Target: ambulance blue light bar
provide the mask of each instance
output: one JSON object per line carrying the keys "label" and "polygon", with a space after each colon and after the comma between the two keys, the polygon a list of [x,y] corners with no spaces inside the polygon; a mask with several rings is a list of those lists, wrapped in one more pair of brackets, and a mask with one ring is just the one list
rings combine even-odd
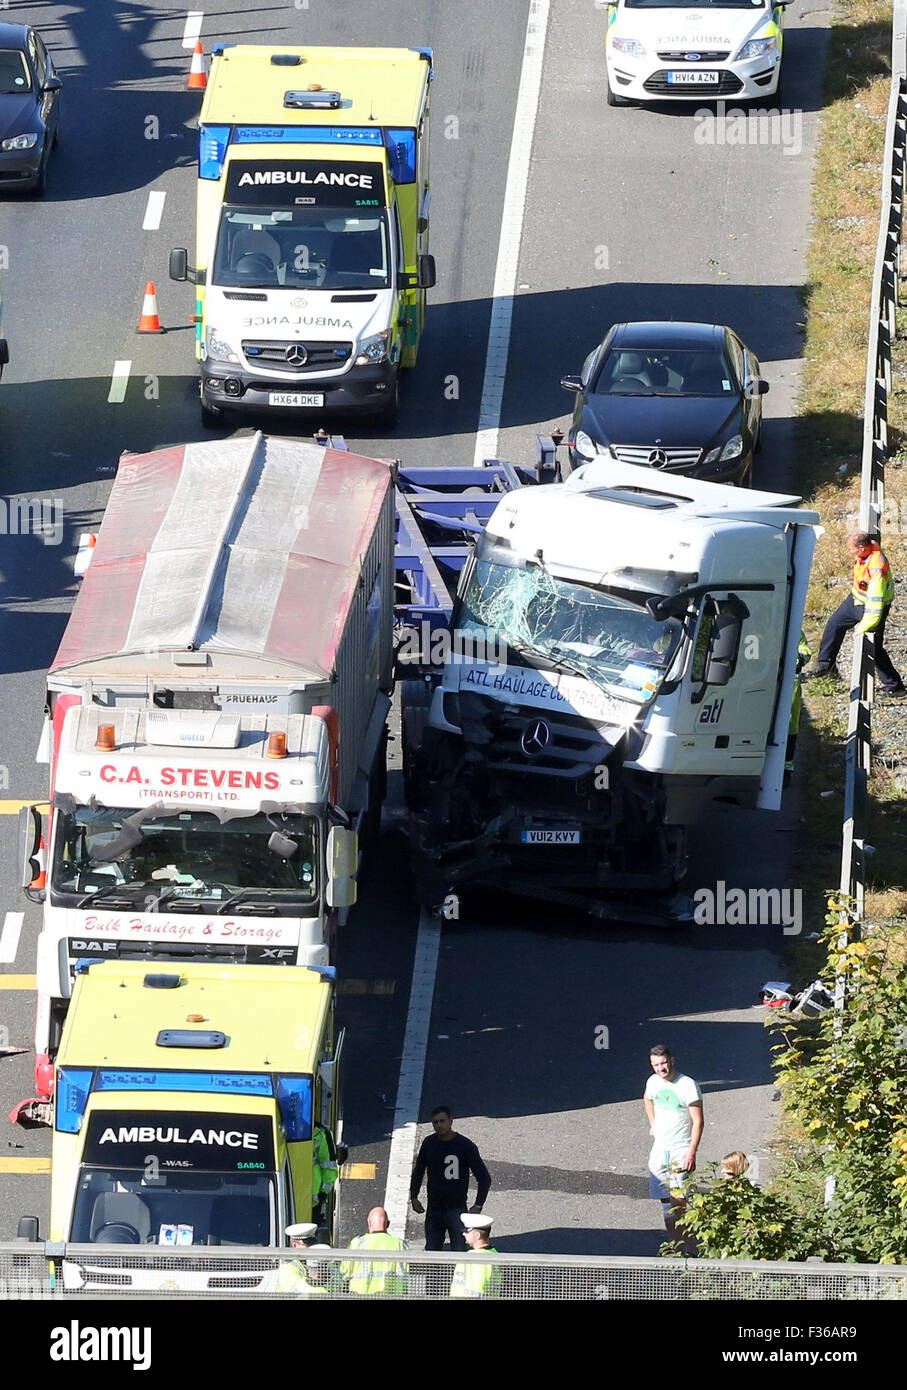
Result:
{"label": "ambulance blue light bar", "polygon": [[199,134],[199,178],[216,180],[220,178],[227,147],[230,140],[231,126],[201,126]]}
{"label": "ambulance blue light bar", "polygon": [[213,1073],[169,1071],[134,1071],[123,1069],[102,1069],[98,1071],[94,1089],[99,1092],[122,1091],[151,1091],[156,1090],[202,1093],[242,1094],[269,1097],[273,1095],[273,1079],[269,1074]]}
{"label": "ambulance blue light bar", "polygon": [[395,129],[389,128],[385,131],[392,174],[395,184],[414,183],[416,176],[416,135],[414,129]]}
{"label": "ambulance blue light bar", "polygon": [[58,1130],[65,1133],[78,1134],[91,1087],[93,1075],[92,1069],[60,1068],[57,1075],[55,1090],[56,1102],[55,1125]]}
{"label": "ambulance blue light bar", "polygon": [[312,1082],[309,1076],[279,1076],[276,1082],[277,1099],[286,1136],[287,1142],[297,1142],[312,1139]]}
{"label": "ambulance blue light bar", "polygon": [[383,144],[383,135],[379,128],[299,126],[266,127],[258,126],[236,126],[233,132],[232,143],[239,144],[267,143],[314,144],[362,144],[379,146]]}

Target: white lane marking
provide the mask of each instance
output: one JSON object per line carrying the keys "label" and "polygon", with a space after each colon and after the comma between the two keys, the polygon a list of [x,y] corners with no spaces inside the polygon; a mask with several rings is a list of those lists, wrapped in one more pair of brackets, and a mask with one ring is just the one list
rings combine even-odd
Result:
{"label": "white lane marking", "polygon": [[204,12],[189,11],[187,15],[181,46],[186,49],[193,49],[200,36],[204,16]]}
{"label": "white lane marking", "polygon": [[24,920],[24,912],[7,912],[0,935],[0,964],[14,964],[18,949],[20,935]]}
{"label": "white lane marking", "polygon": [[540,94],[544,54],[551,0],[531,0],[511,146],[493,291],[493,298],[481,402],[474,454],[474,466],[481,467],[484,457],[497,457],[498,437],[510,342],[515,289],[528,185],[531,153]]}
{"label": "white lane marking", "polygon": [[420,915],[403,1049],[399,1077],[384,1204],[394,1233],[405,1237],[409,1202],[409,1188],[414,1159],[428,1040],[441,933],[441,922],[423,910]]}
{"label": "white lane marking", "polygon": [[149,191],[148,198],[142,229],[156,231],[160,229],[166,195],[165,191]]}
{"label": "white lane marking", "polygon": [[131,360],[115,360],[108,398],[108,403],[120,403],[124,400],[132,364]]}

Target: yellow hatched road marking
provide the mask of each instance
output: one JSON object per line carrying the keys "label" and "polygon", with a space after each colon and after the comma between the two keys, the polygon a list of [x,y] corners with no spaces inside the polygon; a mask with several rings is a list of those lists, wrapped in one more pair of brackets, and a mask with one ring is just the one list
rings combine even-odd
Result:
{"label": "yellow hatched road marking", "polygon": [[51,1173],[51,1159],[42,1157],[7,1157],[0,1159],[0,1173],[26,1173],[37,1174]]}
{"label": "yellow hatched road marking", "polygon": [[341,1168],[340,1178],[358,1180],[374,1180],[376,1175],[376,1163],[346,1163]]}
{"label": "yellow hatched road marking", "polygon": [[395,980],[376,980],[358,979],[352,978],[338,981],[337,990],[341,994],[364,995],[368,994],[383,995],[392,995],[395,991]]}
{"label": "yellow hatched road marking", "polygon": [[0,974],[0,990],[34,990],[36,986],[36,974]]}

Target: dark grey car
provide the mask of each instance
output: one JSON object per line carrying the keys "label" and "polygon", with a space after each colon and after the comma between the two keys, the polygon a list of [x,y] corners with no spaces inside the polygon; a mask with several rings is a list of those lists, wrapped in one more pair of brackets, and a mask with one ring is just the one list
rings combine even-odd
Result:
{"label": "dark grey car", "polygon": [[0,191],[18,189],[42,194],[45,190],[47,165],[51,152],[60,142],[60,94],[62,83],[55,71],[52,60],[41,37],[30,25],[0,24]]}
{"label": "dark grey car", "polygon": [[762,422],[762,395],[768,390],[758,360],[731,329],[717,325],[671,322],[638,322],[615,325],[584,363],[581,375],[562,378],[562,387],[577,394],[576,405],[568,439],[570,465],[574,468],[602,453],[620,460],[717,482],[749,485],[754,451],[759,450]]}

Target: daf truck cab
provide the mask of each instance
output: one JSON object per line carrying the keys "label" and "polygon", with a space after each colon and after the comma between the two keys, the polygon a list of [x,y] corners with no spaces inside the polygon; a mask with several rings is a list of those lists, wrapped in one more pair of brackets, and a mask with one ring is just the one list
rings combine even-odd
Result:
{"label": "daf truck cab", "polygon": [[415,364],[425,313],[425,292],[436,280],[429,248],[428,98],[432,71],[430,49],[293,48],[222,45],[215,48],[200,119],[196,266],[190,271],[184,247],[171,253],[170,277],[197,284],[197,348],[203,421],[214,425],[228,412],[276,410],[374,415],[391,425],[397,414],[400,370]]}

